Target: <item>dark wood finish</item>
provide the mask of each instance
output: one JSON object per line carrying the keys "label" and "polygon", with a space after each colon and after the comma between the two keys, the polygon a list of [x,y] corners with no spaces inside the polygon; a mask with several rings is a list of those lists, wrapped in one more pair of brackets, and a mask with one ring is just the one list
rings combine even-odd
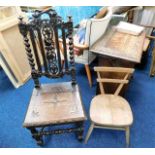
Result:
{"label": "dark wood finish", "polygon": [[[83,140],[83,127],[86,117],[82,101],[81,100],[80,91],[78,86],[76,83],[75,70],[75,66],[73,48],[73,40],[72,36],[73,30],[73,25],[71,17],[68,17],[68,21],[66,23],[62,21],[61,17],[58,16],[54,10],[50,9],[43,12],[39,11],[35,11],[32,20],[26,24],[20,17],[19,29],[23,37],[29,63],[31,67],[32,73],[32,78],[34,81],[35,87],[33,91],[29,106],[26,115],[23,125],[26,128],[31,132],[32,136],[36,141],[38,145],[43,145],[43,136],[54,134],[68,133],[72,132],[76,132],[79,140]],[[71,80],[72,81],[68,82],[49,84],[40,84],[39,79],[40,77],[45,76],[48,78],[62,78],[66,74],[71,76]],[[68,42],[70,59],[69,61],[67,55],[66,41],[66,37],[70,41]],[[64,56],[61,55],[60,48],[59,35],[62,36],[61,43],[63,48],[63,52]],[[46,126],[47,127],[57,125],[60,127],[54,130],[46,130]],[[74,126],[69,128],[64,128],[64,124],[70,124]],[[49,17],[46,19],[42,19],[41,16],[45,14]],[[36,47],[39,46],[40,50]],[[61,34],[58,33],[61,32]]]}
{"label": "dark wood finish", "polygon": [[65,83],[46,84],[42,85],[40,89],[34,89],[32,95],[25,119],[24,123],[24,127],[37,127],[44,125],[44,126],[54,124],[59,124],[67,122],[76,122],[85,120],[86,117],[84,111],[83,106],[80,95],[78,85],[73,86],[70,82],[63,82]]}
{"label": "dark wood finish", "polygon": [[[21,19],[20,17],[19,28],[21,34],[22,34],[26,48],[28,58],[32,71],[32,77],[34,81],[36,89],[38,87],[40,87],[39,80],[40,76],[45,76],[49,78],[57,78],[61,77],[65,74],[67,74],[71,75],[73,85],[74,84],[76,84],[75,71],[75,66],[73,50],[73,39],[72,35],[73,31],[73,25],[71,17],[68,17],[68,21],[66,23],[62,21],[61,17],[57,15],[55,11],[51,9],[50,9],[43,12],[39,11],[34,12],[32,20],[28,23],[24,22],[21,16]],[[62,43],[64,48],[63,53],[64,53],[64,57],[61,56],[59,47],[59,43],[58,32],[61,32],[60,36],[62,36]],[[68,60],[67,55],[66,40],[67,37],[69,40],[69,48],[70,60]],[[34,40],[39,40],[39,45],[41,52],[35,47],[37,42]],[[48,15],[48,19],[43,19],[40,17],[44,14]],[[40,59],[41,59],[43,60],[43,64],[44,64],[41,68],[40,64]],[[40,52],[41,56],[41,58],[39,58],[38,53]],[[33,48],[31,50],[31,44],[29,43],[31,41],[32,45]],[[63,59],[65,63],[65,65],[62,65]],[[71,63],[68,67],[68,61]],[[29,40],[29,33],[30,35],[30,41]]]}

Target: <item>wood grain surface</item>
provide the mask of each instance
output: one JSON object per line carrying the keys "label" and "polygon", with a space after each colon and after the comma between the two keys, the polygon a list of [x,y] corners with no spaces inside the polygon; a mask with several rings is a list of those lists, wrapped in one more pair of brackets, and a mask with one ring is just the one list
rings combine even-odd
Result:
{"label": "wood grain surface", "polygon": [[90,112],[90,117],[92,121],[96,124],[111,126],[124,126],[131,125],[133,121],[133,118],[131,109],[127,101],[123,98],[119,96],[113,95],[107,95],[101,94],[103,95],[99,95],[95,97],[94,97],[91,103]]}
{"label": "wood grain surface", "polygon": [[28,109],[26,117],[23,125],[26,127],[43,125],[56,124],[73,122],[78,121],[82,121],[86,119],[85,113],[82,104],[78,85],[72,86],[71,82],[63,82],[65,83],[45,84],[39,89],[34,89]]}
{"label": "wood grain surface", "polygon": [[94,52],[94,53],[103,55],[108,56],[125,60],[137,63],[140,63],[142,55],[143,50],[143,46],[145,38],[145,32],[141,33],[141,35],[137,36],[132,35],[119,32],[113,27],[109,28],[105,35],[102,36],[90,49],[90,51]]}

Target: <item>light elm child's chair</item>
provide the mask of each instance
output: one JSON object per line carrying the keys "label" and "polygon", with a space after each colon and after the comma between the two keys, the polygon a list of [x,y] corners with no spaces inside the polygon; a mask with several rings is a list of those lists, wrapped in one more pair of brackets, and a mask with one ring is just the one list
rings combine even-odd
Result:
{"label": "light elm child's chair", "polygon": [[[131,109],[129,103],[123,97],[119,96],[120,91],[122,90],[123,86],[129,82],[129,78],[134,71],[135,70],[130,68],[114,67],[95,67],[94,69],[97,73],[98,79],[97,77],[97,82],[99,82],[99,86],[100,88],[101,94],[94,97],[91,102],[90,109],[90,114],[91,124],[85,139],[86,144],[94,128],[112,129],[115,130],[125,130],[126,134],[126,145],[129,146],[130,130],[130,126],[132,125],[133,121],[133,117]],[[114,94],[105,94],[104,87],[103,83],[113,83],[118,84],[118,86],[115,91]],[[102,78],[101,75],[102,72],[113,73],[123,73],[123,77],[122,79],[108,78]]]}

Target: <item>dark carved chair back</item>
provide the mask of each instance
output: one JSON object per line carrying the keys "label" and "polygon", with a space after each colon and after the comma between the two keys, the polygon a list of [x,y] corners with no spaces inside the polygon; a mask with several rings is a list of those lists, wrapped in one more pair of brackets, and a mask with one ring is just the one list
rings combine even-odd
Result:
{"label": "dark carved chair back", "polygon": [[[73,25],[71,17],[68,17],[68,21],[67,22],[63,22],[60,16],[58,16],[56,12],[54,10],[50,9],[48,10],[43,12],[39,11],[35,11],[31,20],[27,23],[23,21],[22,17],[18,18],[20,19],[19,26],[20,33],[22,34],[30,66],[31,66],[32,74],[31,74],[34,81],[35,85],[36,88],[40,87],[39,78],[39,77],[44,76],[48,77],[49,78],[57,78],[61,77],[65,74],[67,74],[71,75],[73,85],[74,84],[76,83],[75,72],[74,54],[73,51],[73,40],[72,35],[73,29]],[[62,38],[63,49],[64,55],[64,59],[60,53],[59,40],[59,36],[63,37]],[[67,37],[69,41],[68,47],[69,45],[69,51],[70,59],[68,62],[67,49],[66,41]],[[63,58],[64,65],[62,65],[62,60]],[[43,17],[44,14],[44,19]],[[40,48],[37,47],[39,46]]]}

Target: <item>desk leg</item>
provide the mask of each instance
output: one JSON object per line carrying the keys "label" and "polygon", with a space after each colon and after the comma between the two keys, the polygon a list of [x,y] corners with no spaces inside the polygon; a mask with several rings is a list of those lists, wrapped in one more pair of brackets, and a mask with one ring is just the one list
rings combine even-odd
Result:
{"label": "desk leg", "polygon": [[155,74],[155,47],[153,48],[152,57],[151,65],[150,72],[150,76],[154,76]]}
{"label": "desk leg", "polygon": [[33,127],[29,128],[26,129],[30,130],[31,134],[32,134],[32,138],[34,138],[39,146],[43,146],[43,141],[42,137],[37,130]]}
{"label": "desk leg", "polygon": [[84,122],[82,121],[77,123],[76,122],[77,129],[78,127],[77,136],[78,140],[81,141],[83,140],[83,136],[84,128]]}

